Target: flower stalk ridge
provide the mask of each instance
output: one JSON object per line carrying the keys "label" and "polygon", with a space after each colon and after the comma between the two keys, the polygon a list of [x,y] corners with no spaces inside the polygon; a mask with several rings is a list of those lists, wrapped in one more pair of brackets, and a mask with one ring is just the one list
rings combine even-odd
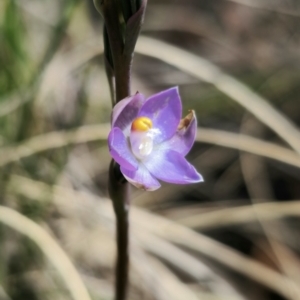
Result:
{"label": "flower stalk ridge", "polygon": [[177,86],[153,95],[146,99],[141,93],[137,92],[134,96],[130,96],[122,100],[114,106],[112,116],[112,128],[109,134],[108,139],[109,151],[114,160],[120,165],[120,169],[125,178],[131,183],[137,187],[148,191],[152,191],[157,189],[161,186],[158,180],[176,184],[184,184],[195,183],[203,181],[202,177],[197,171],[185,158],[186,154],[189,152],[195,141],[197,126],[197,121],[194,111],[190,111],[186,117],[181,120],[182,110],[182,105]]}

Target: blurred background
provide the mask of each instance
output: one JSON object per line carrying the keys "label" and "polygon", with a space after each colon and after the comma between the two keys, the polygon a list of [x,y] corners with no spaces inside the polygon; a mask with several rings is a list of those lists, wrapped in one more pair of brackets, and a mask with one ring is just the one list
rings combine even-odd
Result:
{"label": "blurred background", "polygon": [[[300,2],[296,0],[162,0],[149,0],[144,23],[134,59],[132,79],[132,93],[139,91],[147,96],[172,86],[179,85],[185,114],[191,108],[197,112],[199,130],[196,143],[188,157],[205,179],[205,183],[183,186],[165,184],[157,191],[148,193],[132,188],[130,293],[128,299],[179,300],[259,300],[300,299],[300,135],[297,127],[300,123]],[[113,299],[115,247],[114,217],[107,194],[107,181],[110,158],[106,141],[109,128],[111,101],[103,62],[102,21],[91,0],[1,0],[0,5],[0,295],[1,300],[73,299],[69,289],[77,270],[92,299]],[[75,266],[66,278],[62,273],[67,259]],[[59,244],[64,252],[58,251],[54,244]]]}

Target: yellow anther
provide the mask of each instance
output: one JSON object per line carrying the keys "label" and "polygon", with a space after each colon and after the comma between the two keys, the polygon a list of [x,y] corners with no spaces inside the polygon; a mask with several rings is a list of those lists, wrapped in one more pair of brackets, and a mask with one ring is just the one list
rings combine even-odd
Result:
{"label": "yellow anther", "polygon": [[131,126],[131,130],[136,131],[146,131],[152,128],[152,120],[147,117],[138,117],[133,121]]}

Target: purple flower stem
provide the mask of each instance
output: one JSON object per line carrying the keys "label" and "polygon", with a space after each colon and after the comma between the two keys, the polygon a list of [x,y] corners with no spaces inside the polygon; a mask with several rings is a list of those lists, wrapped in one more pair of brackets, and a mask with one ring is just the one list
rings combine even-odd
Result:
{"label": "purple flower stem", "polygon": [[129,259],[129,213],[130,186],[120,171],[119,165],[112,160],[110,165],[109,172],[109,193],[112,200],[116,218],[117,247],[116,275],[115,292],[115,300],[122,300],[126,299],[128,283]]}
{"label": "purple flower stem", "polygon": [[[120,23],[118,7],[117,1],[109,0],[94,0],[95,6],[104,19],[105,25],[105,32],[107,40],[105,44],[105,54],[106,52],[105,62],[106,72],[110,86],[113,106],[121,100],[130,95],[130,76],[134,45],[128,51],[124,51],[125,47],[124,40],[125,34],[123,27]],[[115,300],[125,300],[127,295],[128,283],[129,259],[129,220],[128,220],[130,200],[130,185],[120,171],[120,167],[113,159],[109,169],[109,195],[112,200],[116,218],[117,259],[116,266]],[[139,30],[135,30],[133,40],[136,40]],[[138,21],[141,25],[142,18]],[[144,12],[145,4],[142,9]],[[129,5],[128,1],[125,5]],[[141,4],[139,1],[137,3]]]}

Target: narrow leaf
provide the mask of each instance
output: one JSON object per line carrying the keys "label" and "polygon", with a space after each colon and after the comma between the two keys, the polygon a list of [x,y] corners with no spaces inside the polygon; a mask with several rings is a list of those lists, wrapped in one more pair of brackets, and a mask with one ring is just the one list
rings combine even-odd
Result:
{"label": "narrow leaf", "polygon": [[137,39],[143,22],[145,10],[146,8],[147,0],[143,0],[139,1],[136,1],[141,3],[141,4],[137,12],[132,15],[128,20],[126,24],[125,35],[125,43],[124,52],[125,56],[130,57],[131,57],[134,50]]}

